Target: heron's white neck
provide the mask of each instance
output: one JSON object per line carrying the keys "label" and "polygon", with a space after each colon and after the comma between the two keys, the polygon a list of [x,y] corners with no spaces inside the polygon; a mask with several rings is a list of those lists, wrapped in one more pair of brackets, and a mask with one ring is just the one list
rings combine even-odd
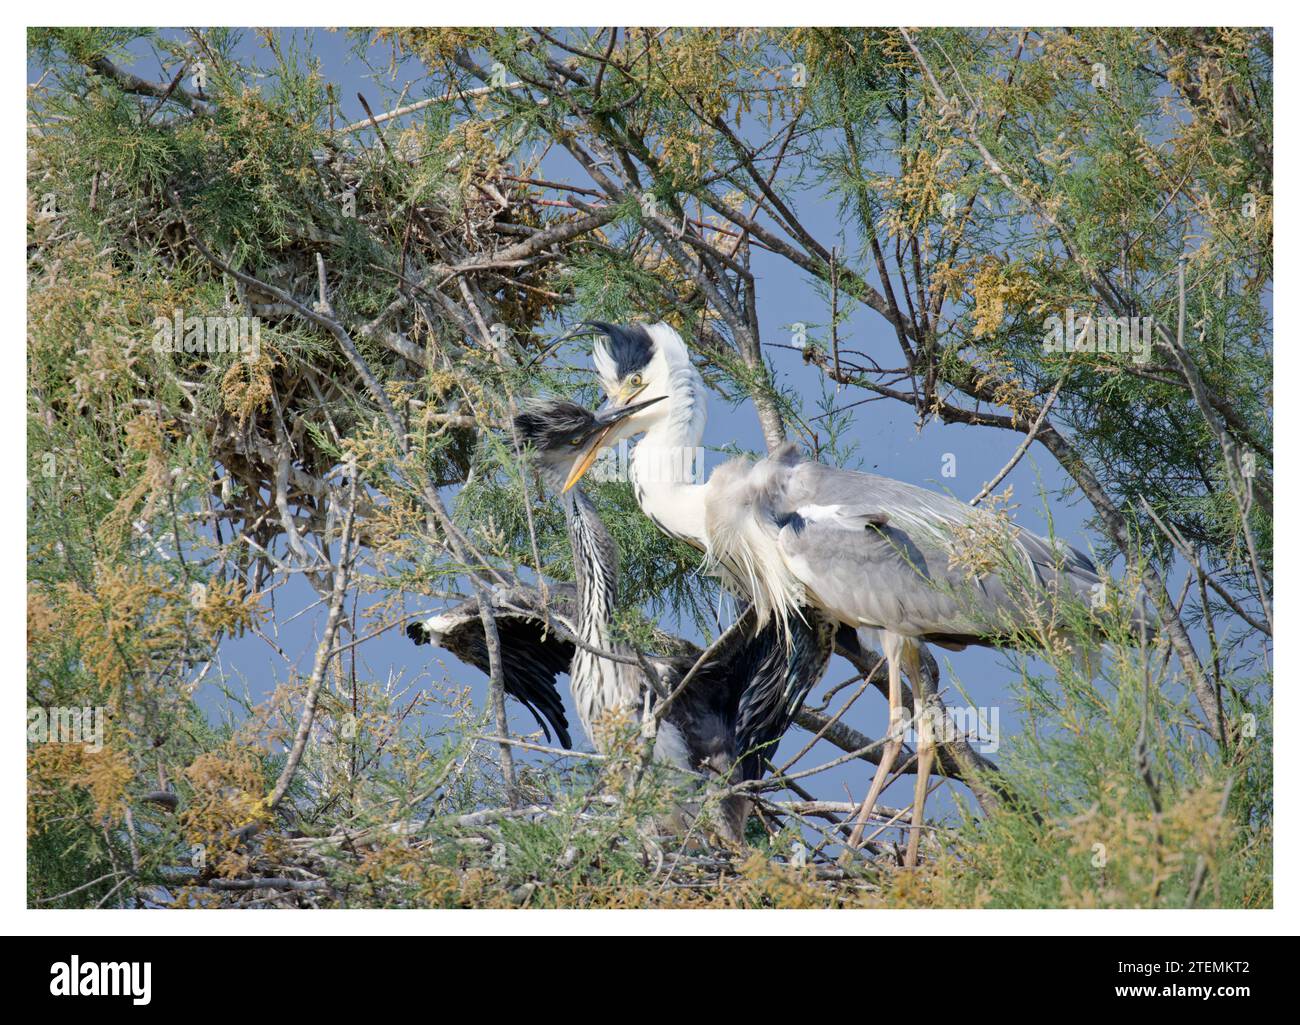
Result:
{"label": "heron's white neck", "polygon": [[643,511],[664,531],[701,547],[705,547],[704,466],[702,443],[706,419],[706,408],[703,383],[695,369],[688,362],[672,369],[666,415],[651,426],[635,446],[631,461],[631,473],[637,499]]}
{"label": "heron's white neck", "polygon": [[[611,713],[623,713],[635,720],[641,715],[644,679],[638,667],[604,658],[589,649],[630,656],[635,653],[631,646],[614,640],[611,627],[617,603],[618,572],[616,548],[594,506],[579,488],[566,495],[565,508],[574,558],[578,589],[577,633],[585,645],[577,647],[570,669],[571,689],[579,719],[597,751],[606,752],[610,738],[602,724]],[[676,724],[661,722],[653,753],[655,759],[688,770],[694,767],[685,739]]]}
{"label": "heron's white neck", "polygon": [[582,726],[599,751],[604,749],[604,739],[597,727],[601,719],[611,711],[624,710],[635,716],[640,710],[641,698],[640,678],[635,668],[599,656],[588,648],[619,654],[629,653],[627,646],[614,642],[611,627],[616,609],[618,583],[617,550],[594,506],[579,488],[565,495],[565,511],[574,558],[578,597],[577,634],[586,647],[577,647],[570,673],[572,694]]}

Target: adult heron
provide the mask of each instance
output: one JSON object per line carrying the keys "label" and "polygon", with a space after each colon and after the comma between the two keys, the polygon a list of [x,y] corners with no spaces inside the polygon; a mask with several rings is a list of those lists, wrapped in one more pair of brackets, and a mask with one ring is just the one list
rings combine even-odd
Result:
{"label": "adult heron", "polygon": [[[1095,567],[1083,553],[999,521],[989,513],[933,491],[882,476],[837,469],[806,458],[788,443],[761,460],[731,459],[701,484],[694,479],[706,418],[705,387],[678,332],[666,324],[622,326],[593,323],[605,336],[597,340],[592,358],[609,401],[602,414],[612,417],[629,410],[602,438],[603,445],[641,434],[629,466],[640,508],[666,533],[692,542],[705,551],[711,564],[754,602],[758,623],[794,621],[806,603],[852,629],[873,631],[888,664],[890,728],[873,781],[859,809],[849,845],[856,847],[903,744],[902,670],[922,694],[920,644],[929,641],[957,650],[971,644],[993,646],[1024,641],[1035,624],[1055,622],[1062,591],[1087,598],[1101,582]],[[916,715],[917,775],[906,866],[915,867],[935,740],[928,715]],[[575,466],[565,485],[572,487],[595,458],[594,453]],[[998,558],[998,538],[1004,538],[1009,559]]]}

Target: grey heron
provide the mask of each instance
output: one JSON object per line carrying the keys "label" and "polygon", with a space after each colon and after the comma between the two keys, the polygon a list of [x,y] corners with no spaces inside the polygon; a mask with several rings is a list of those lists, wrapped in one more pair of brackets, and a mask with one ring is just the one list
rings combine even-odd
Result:
{"label": "grey heron", "polygon": [[[1089,597],[1101,579],[1085,554],[1009,525],[1004,536],[1039,600],[1028,607],[1007,569],[971,574],[958,560],[954,538],[964,530],[986,540],[998,532],[990,514],[945,495],[886,477],[834,468],[804,457],[790,443],[759,460],[731,459],[702,483],[693,479],[706,419],[706,389],[682,339],[669,324],[620,326],[593,322],[604,335],[594,345],[593,361],[609,401],[601,412],[607,416],[637,406],[602,438],[605,445],[641,434],[629,465],[640,507],[664,531],[701,547],[718,573],[749,596],[757,609],[757,623],[793,621],[804,603],[856,631],[873,631],[888,664],[890,728],[877,771],[859,810],[849,845],[856,847],[903,744],[902,670],[921,688],[920,644],[929,641],[957,650],[971,644],[998,646],[1015,640],[1035,616],[1051,619],[1060,592]],[[906,865],[914,868],[935,742],[928,715],[916,715],[917,775]],[[574,486],[592,459],[576,464],[565,486]]]}
{"label": "grey heron", "polygon": [[[649,661],[671,703],[658,730],[654,757],[689,771],[708,769],[726,778],[757,779],[763,775],[763,760],[790,725],[805,696],[827,666],[833,646],[833,625],[827,620],[801,621],[781,633],[774,624],[754,624],[756,613],[751,612],[710,647],[708,659],[682,688],[697,659],[690,657],[657,658]],[[601,748],[600,719],[614,710],[636,715],[655,700],[632,648],[612,636],[618,589],[617,550],[593,503],[581,489],[565,486],[580,465],[584,472],[618,424],[659,400],[634,403],[599,417],[576,403],[555,399],[527,400],[514,422],[520,437],[535,449],[543,476],[564,504],[578,587],[576,622],[578,640],[570,673],[572,691],[580,719],[597,748]],[[732,796],[723,801],[723,834],[739,841],[749,802]],[[601,651],[621,657],[617,660],[602,656]]]}
{"label": "grey heron", "polygon": [[[592,502],[579,488],[562,495],[578,584],[548,583],[546,609],[538,589],[522,584],[495,592],[492,597],[500,635],[504,689],[527,707],[550,738],[547,721],[565,747],[572,746],[556,684],[557,674],[568,671],[580,720],[599,750],[604,742],[598,724],[612,711],[638,716],[645,707],[645,678],[629,647],[613,640],[611,627],[618,589],[617,550]],[[754,633],[752,612],[721,637],[684,690],[677,690],[703,653],[693,645],[676,638],[660,637],[663,646],[677,649],[673,655],[650,656],[645,660],[673,701],[656,740],[656,756],[683,769],[706,770],[744,780],[762,778],[764,760],[788,728],[801,703],[828,663],[832,644],[825,623],[818,630],[799,622],[789,644],[777,638],[774,625]],[[570,401],[527,399],[515,424],[521,439],[536,451],[543,476],[558,495],[573,464],[598,451],[601,439],[626,412],[604,420]],[[476,599],[469,600],[406,628],[415,644],[437,644],[486,673],[490,667]],[[720,833],[739,842],[749,803],[741,797],[723,799]],[[619,657],[622,662],[600,656],[602,651]]]}

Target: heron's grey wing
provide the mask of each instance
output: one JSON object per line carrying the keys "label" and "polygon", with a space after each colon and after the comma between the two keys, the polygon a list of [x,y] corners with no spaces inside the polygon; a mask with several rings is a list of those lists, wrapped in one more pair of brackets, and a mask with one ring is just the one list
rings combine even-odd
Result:
{"label": "heron's grey wing", "polygon": [[[785,479],[785,501],[794,508],[816,504],[841,506],[841,515],[883,516],[890,523],[914,535],[917,541],[932,538],[944,546],[949,544],[953,527],[973,526],[989,514],[954,498],[926,488],[878,475],[840,469],[806,459],[794,465]],[[1059,539],[1044,538],[1017,527],[1014,532],[1015,545],[1043,577],[1060,571],[1081,573],[1096,580],[1098,570],[1087,555]]]}
{"label": "heron's grey wing", "polygon": [[[506,590],[495,596],[495,616],[500,644],[504,690],[528,709],[550,742],[552,733],[565,749],[573,746],[557,681],[558,674],[568,673],[575,651],[574,644],[547,627],[540,614],[541,598],[534,589],[520,586]],[[441,642],[448,651],[487,674],[490,670],[490,661],[476,598],[469,600],[440,615],[449,626],[441,634]],[[551,608],[559,615],[571,617],[575,599],[572,585],[549,586]],[[417,644],[429,642],[427,631],[421,634],[423,624],[411,624],[406,632]]]}
{"label": "heron's grey wing", "polygon": [[[880,627],[888,625],[905,633],[953,643],[981,643],[1013,632],[1023,616],[999,573],[974,575],[952,562],[956,533],[991,521],[988,514],[941,494],[885,477],[837,469],[806,460],[788,469],[770,512],[779,531],[778,541],[792,570],[819,602],[848,622]],[[1099,579],[1091,562],[1079,551],[1015,528],[1010,540],[1035,586],[1049,593],[1063,585],[1078,596],[1087,596]],[[864,523],[864,509],[884,518],[884,524]]]}

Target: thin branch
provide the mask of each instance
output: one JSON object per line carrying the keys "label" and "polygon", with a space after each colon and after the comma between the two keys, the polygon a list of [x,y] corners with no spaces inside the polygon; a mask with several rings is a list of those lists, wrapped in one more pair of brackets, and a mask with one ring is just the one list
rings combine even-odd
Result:
{"label": "thin branch", "polygon": [[1009,461],[968,503],[972,506],[977,506],[1011,471],[1028,450],[1045,420],[1063,385],[1066,375],[1062,375],[1044,403],[1035,421]]}
{"label": "thin branch", "polygon": [[352,556],[352,538],[355,512],[356,478],[354,473],[349,480],[349,499],[338,558],[335,566],[332,595],[324,632],[318,646],[312,671],[308,680],[305,699],[296,734],[286,762],[274,787],[266,799],[266,808],[274,810],[283,800],[304,753],[313,723],[319,694],[331,656],[347,590]]}

